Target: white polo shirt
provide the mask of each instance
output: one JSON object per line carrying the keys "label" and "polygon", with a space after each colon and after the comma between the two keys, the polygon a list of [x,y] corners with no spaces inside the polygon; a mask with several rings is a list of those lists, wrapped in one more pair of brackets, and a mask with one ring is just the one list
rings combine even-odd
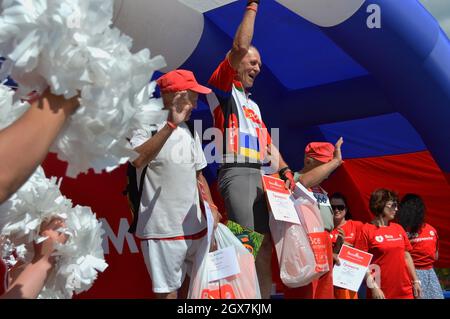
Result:
{"label": "white polo shirt", "polygon": [[[154,238],[162,238],[191,235],[197,233],[206,228],[206,220],[202,215],[199,205],[199,197],[197,185],[197,171],[203,169],[207,164],[198,134],[195,132],[195,140],[185,123],[181,123],[172,133],[157,156],[148,165],[144,182],[144,188],[140,205],[136,236],[143,239]],[[153,131],[163,129],[165,122],[156,126],[149,126],[135,131],[130,142],[135,149],[149,139]],[[139,184],[142,169],[137,169],[137,181]]]}

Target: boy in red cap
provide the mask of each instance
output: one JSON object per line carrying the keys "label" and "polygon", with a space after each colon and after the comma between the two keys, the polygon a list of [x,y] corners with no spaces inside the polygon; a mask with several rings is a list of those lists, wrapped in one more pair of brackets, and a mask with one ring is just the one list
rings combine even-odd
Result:
{"label": "boy in red cap", "polygon": [[342,136],[333,147],[332,143],[322,142],[312,142],[307,145],[305,149],[304,163],[304,167],[301,171],[294,173],[294,180],[300,182],[304,186],[311,189],[315,196],[318,200],[322,218],[324,222],[325,229],[331,231],[333,228],[333,213],[327,197],[327,193],[320,187],[320,183],[324,180],[338,167],[342,164],[341,146],[343,142]]}
{"label": "boy in red cap", "polygon": [[156,81],[161,90],[163,107],[168,110],[168,119],[163,123],[136,130],[130,142],[140,156],[132,163],[137,169],[137,182],[145,170],[145,176],[136,230],[136,236],[141,239],[141,247],[145,262],[152,281],[152,287],[156,298],[169,299],[180,297],[178,293],[184,282],[189,283],[185,276],[190,274],[196,252],[206,238],[206,220],[200,210],[200,199],[197,183],[201,183],[216,222],[220,221],[220,215],[212,201],[208,185],[201,171],[207,165],[199,136],[195,131],[191,133],[185,121],[189,120],[192,111],[197,105],[198,94],[206,94],[212,91],[197,82],[192,72],[185,70],[174,70],[161,77]]}
{"label": "boy in red cap", "polygon": [[[304,167],[301,171],[294,173],[294,181],[298,181],[312,192],[317,200],[326,232],[330,232],[334,229],[333,216],[333,212],[326,191],[319,184],[324,180],[337,168],[343,163],[341,151],[341,146],[344,142],[341,136],[334,146],[330,143],[324,142],[313,142],[308,144],[305,149],[304,163]],[[334,299],[334,292],[332,276],[333,258],[332,244],[329,236],[326,236],[329,242],[327,245],[327,255],[330,267],[330,271],[308,285],[303,287],[292,289],[285,289],[285,298],[324,299]]]}

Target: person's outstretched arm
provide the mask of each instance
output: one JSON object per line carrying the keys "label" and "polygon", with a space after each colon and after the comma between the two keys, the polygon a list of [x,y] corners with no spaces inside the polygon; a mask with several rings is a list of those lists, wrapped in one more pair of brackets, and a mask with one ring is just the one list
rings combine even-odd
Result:
{"label": "person's outstretched arm", "polygon": [[67,118],[71,115],[78,105],[77,97],[67,100],[62,96],[56,96],[52,94],[47,90],[41,98],[31,103],[31,107],[15,122],[6,128],[0,131],[0,203],[4,202],[10,196],[17,191],[41,163],[45,158],[51,145],[63,126]]}
{"label": "person's outstretched arm", "polygon": [[168,119],[168,123],[152,137],[142,144],[133,149],[140,154],[132,163],[136,168],[140,168],[146,165],[156,157],[159,153],[169,138],[175,128],[170,125],[169,123],[176,126],[185,121],[193,107],[192,103],[188,100],[188,91],[181,91],[176,93],[172,105],[168,107],[169,111]]}
{"label": "person's outstretched arm", "polygon": [[203,195],[208,203],[211,209],[214,219],[215,225],[214,223],[215,228],[222,218],[222,216],[218,210],[218,208],[214,203],[210,190],[209,185],[205,177],[203,176],[202,171],[198,171],[197,174],[197,178],[198,182],[202,185]]}
{"label": "person's outstretched arm", "polygon": [[319,166],[313,169],[308,172],[301,174],[299,178],[300,183],[307,188],[315,186],[320,184],[324,180],[336,169],[343,163],[341,151],[341,146],[343,142],[343,138],[342,137],[336,142],[335,147],[334,155],[333,159],[329,162]]}
{"label": "person's outstretched arm", "polygon": [[252,42],[257,9],[258,9],[259,1],[253,1],[249,0],[251,1],[247,1],[247,6],[242,20],[235,35],[232,48],[228,56],[231,65],[235,70],[238,68],[239,64],[244,57],[247,53],[250,47]]}

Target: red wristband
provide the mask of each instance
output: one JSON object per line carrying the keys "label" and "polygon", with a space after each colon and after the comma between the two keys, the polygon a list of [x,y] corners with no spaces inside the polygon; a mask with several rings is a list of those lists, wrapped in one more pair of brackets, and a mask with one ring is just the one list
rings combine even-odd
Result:
{"label": "red wristband", "polygon": [[255,7],[249,5],[249,6],[246,7],[246,10],[251,10],[255,12],[256,14],[257,10]]}
{"label": "red wristband", "polygon": [[177,128],[177,125],[170,121],[167,121],[167,125],[174,130]]}
{"label": "red wristband", "polygon": [[293,178],[294,177],[292,173],[292,171],[288,170],[284,173],[284,177],[285,176],[290,179],[291,178]]}

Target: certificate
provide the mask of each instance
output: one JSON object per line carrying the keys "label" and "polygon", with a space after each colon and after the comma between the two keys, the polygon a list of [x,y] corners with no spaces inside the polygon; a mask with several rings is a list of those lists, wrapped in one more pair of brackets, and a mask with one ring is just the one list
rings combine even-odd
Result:
{"label": "certificate", "polygon": [[333,285],[342,288],[357,292],[364,278],[371,261],[373,255],[346,245],[342,245],[341,249],[338,256],[340,261],[340,265],[335,265],[333,269]]}
{"label": "certificate", "polygon": [[263,182],[270,208],[274,218],[279,221],[283,221],[292,223],[297,224],[301,224],[296,210],[294,204],[294,198],[286,188],[285,189],[284,182],[280,179],[269,176],[263,175]]}
{"label": "certificate", "polygon": [[209,282],[215,281],[235,275],[240,273],[240,269],[239,264],[234,246],[230,246],[223,249],[208,253],[207,259],[208,281]]}

